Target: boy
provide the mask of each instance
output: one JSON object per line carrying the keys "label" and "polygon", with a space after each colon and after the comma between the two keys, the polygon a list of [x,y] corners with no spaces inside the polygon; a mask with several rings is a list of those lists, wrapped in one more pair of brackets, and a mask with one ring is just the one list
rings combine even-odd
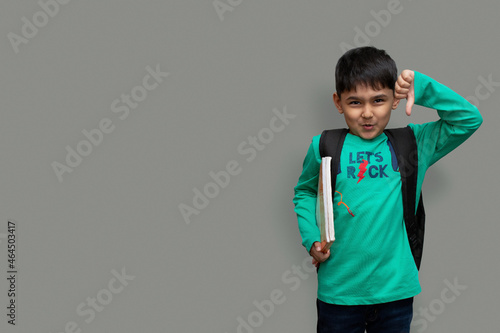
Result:
{"label": "boy", "polygon": [[302,243],[310,253],[314,264],[318,267],[317,332],[362,333],[366,331],[370,333],[378,332],[391,333],[409,332],[413,312],[412,307],[413,297],[421,291],[416,264],[412,256],[404,223],[400,174],[384,130],[388,124],[392,110],[396,109],[401,99],[406,99],[406,113],[410,116],[413,103],[437,110],[440,120],[423,124],[408,124],[416,138],[418,154],[417,201],[419,197],[425,172],[431,165],[465,141],[482,124],[482,118],[476,107],[448,88],[421,73],[405,69],[398,78],[396,64],[385,51],[370,47],[361,47],[346,52],[338,61],[335,74],[336,88],[333,98],[336,108],[344,117],[349,130],[342,148],[334,195],[335,241],[326,253],[321,252],[320,235],[315,216],[318,176],[321,159],[319,152],[319,135],[313,138],[303,164],[303,169],[296,187],[294,201]]}

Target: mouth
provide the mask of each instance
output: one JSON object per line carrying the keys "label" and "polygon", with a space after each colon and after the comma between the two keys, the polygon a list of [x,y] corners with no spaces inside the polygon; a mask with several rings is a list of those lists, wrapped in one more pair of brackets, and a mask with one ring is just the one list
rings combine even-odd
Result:
{"label": "mouth", "polygon": [[366,130],[370,130],[374,128],[374,125],[372,124],[363,124],[362,127]]}

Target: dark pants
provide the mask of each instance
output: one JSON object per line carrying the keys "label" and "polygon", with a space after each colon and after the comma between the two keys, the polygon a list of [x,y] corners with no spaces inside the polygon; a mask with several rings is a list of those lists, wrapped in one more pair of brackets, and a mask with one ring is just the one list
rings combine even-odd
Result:
{"label": "dark pants", "polygon": [[368,333],[406,333],[410,332],[410,325],[413,315],[413,298],[410,298],[387,303],[368,305],[356,305],[352,306],[336,305],[323,302],[318,299],[317,304],[318,319],[317,328],[317,333],[363,333],[366,331]]}

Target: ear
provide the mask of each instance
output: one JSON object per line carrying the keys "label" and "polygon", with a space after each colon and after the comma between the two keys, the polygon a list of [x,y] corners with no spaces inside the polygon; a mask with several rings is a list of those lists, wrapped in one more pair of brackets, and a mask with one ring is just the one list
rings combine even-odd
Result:
{"label": "ear", "polygon": [[335,92],[333,95],[333,99],[334,103],[340,114],[343,114],[343,111],[341,103],[340,96]]}
{"label": "ear", "polygon": [[401,99],[394,98],[393,104],[392,105],[392,109],[394,110],[398,107],[400,100]]}

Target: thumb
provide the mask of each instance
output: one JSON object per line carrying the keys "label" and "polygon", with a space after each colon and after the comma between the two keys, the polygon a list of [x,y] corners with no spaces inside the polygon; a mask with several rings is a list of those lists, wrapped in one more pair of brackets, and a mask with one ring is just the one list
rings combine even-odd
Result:
{"label": "thumb", "polygon": [[415,99],[413,83],[412,81],[407,97],[406,108],[406,112],[407,116],[411,116],[412,108],[414,104]]}
{"label": "thumb", "polygon": [[406,112],[407,116],[411,116],[412,108],[414,104],[414,98],[409,96],[408,96],[406,104]]}

